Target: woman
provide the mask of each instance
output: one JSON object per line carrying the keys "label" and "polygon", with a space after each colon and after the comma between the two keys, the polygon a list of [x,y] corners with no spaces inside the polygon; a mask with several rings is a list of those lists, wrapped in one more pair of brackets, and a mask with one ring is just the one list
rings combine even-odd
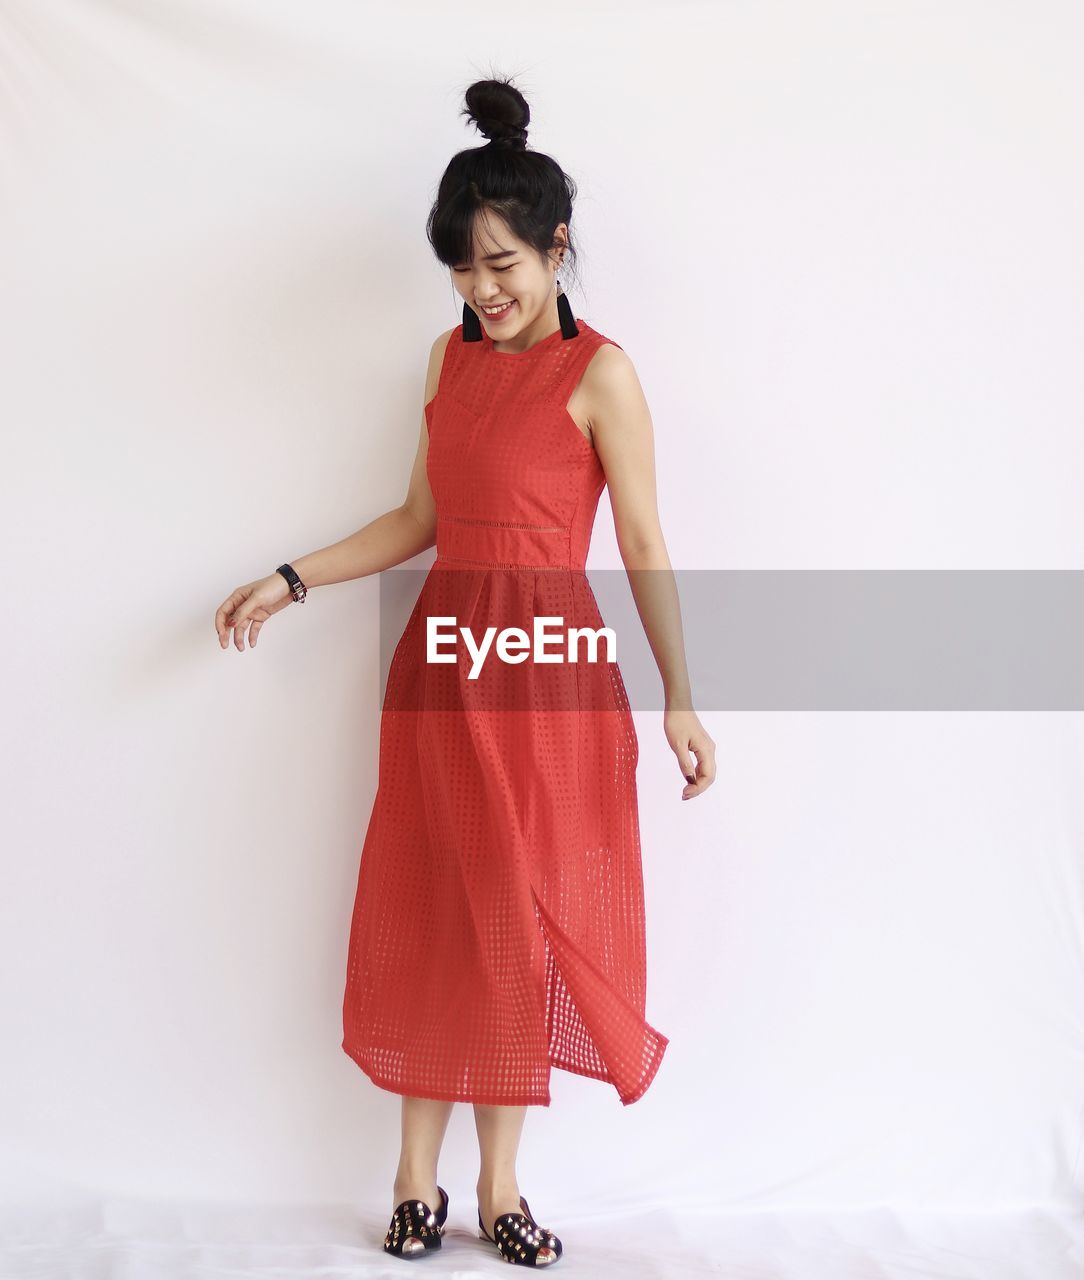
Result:
{"label": "woman", "polygon": [[[714,744],[692,708],[676,589],[657,514],[651,420],[634,367],[620,346],[574,316],[557,275],[571,253],[572,182],[552,158],[525,147],[530,110],[510,82],[485,79],[466,91],[466,111],[489,144],[456,154],[443,176],[426,232],[463,302],[463,321],[433,343],[426,378],[420,440],[405,501],[352,535],[235,590],[215,613],[221,647],[253,645],[267,619],[312,588],[388,570],[436,544],[437,554],[393,657],[381,716],[379,784],[362,852],[350,939],[342,1047],[377,1085],[402,1095],[402,1145],[384,1251],[410,1258],[440,1247],[449,1201],[436,1179],[441,1142],[455,1101],[473,1102],[482,1161],[477,1186],[479,1233],[517,1265],[552,1265],[564,1251],[559,1237],[536,1222],[518,1188],[515,1163],[527,1105],[548,1105],[552,1066],[611,1083],[626,1106],[643,1095],[658,1070],[668,1040],[645,1020],[645,928],[635,778],[639,747],[619,668],[597,648],[565,661],[521,651],[541,621],[598,631],[604,626],[583,568],[599,496],[608,485],[621,554],[665,689],[664,732],[687,782],[681,798],[699,796],[715,781]],[[451,623],[465,642],[440,656],[433,625]]]}

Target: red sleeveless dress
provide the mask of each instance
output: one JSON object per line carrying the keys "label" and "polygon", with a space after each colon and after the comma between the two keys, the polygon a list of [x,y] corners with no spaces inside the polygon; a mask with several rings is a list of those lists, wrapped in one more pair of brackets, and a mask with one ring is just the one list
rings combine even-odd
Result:
{"label": "red sleeveless dress", "polygon": [[[646,1093],[669,1040],[645,1021],[646,967],[644,899],[636,790],[637,736],[619,668],[600,642],[596,661],[552,661],[510,648],[505,662],[494,643],[480,669],[457,631],[468,627],[478,645],[489,628],[521,627],[530,638],[534,619],[551,618],[548,653],[567,654],[565,627],[604,627],[584,566],[605,474],[598,456],[567,411],[568,401],[595,351],[610,340],[579,319],[579,335],[566,340],[560,328],[523,352],[497,352],[490,337],[464,343],[460,324],[449,337],[435,397],[425,407],[429,436],[427,471],[437,511],[436,555],[391,661],[381,716],[378,786],[362,852],[349,941],[342,1048],[380,1088],[411,1096],[504,1105],[550,1104],[551,1067],[611,1083],[626,1106]],[[427,621],[439,618],[453,641],[428,652],[453,653],[455,662],[427,661]]]}

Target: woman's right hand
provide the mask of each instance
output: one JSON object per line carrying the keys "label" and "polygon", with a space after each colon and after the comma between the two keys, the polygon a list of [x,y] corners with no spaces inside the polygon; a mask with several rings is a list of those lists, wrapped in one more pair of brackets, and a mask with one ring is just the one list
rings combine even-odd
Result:
{"label": "woman's right hand", "polygon": [[266,577],[236,588],[219,607],[215,615],[215,627],[222,649],[228,648],[231,628],[234,633],[234,642],[239,652],[244,650],[245,633],[247,628],[251,647],[255,648],[260,627],[272,615],[279,612],[293,601],[289,585],[284,576],[276,572]]}

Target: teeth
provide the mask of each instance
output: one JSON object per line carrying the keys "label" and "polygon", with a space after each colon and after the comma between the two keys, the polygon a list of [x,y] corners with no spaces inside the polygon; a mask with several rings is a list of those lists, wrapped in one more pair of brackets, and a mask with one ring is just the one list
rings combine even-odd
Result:
{"label": "teeth", "polygon": [[485,314],[490,315],[499,314],[507,310],[513,303],[502,305],[501,307],[491,308],[483,306],[481,308]]}

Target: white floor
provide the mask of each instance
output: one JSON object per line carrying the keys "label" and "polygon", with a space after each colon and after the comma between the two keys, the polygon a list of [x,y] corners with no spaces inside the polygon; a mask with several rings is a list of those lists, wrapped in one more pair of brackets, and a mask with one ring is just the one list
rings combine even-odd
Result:
{"label": "white floor", "polygon": [[[545,1222],[561,1235],[566,1253],[554,1266],[567,1280],[577,1276],[594,1280],[715,1276],[743,1280],[916,1280],[1080,1280],[1084,1275],[1084,1215],[1075,1211],[1035,1208],[998,1213],[867,1210],[851,1212],[789,1211],[706,1213],[694,1220],[663,1206],[631,1216]],[[507,1264],[479,1236],[467,1210],[453,1202],[442,1251],[412,1263],[383,1255],[381,1246],[389,1214],[346,1208],[187,1206],[112,1201],[63,1209],[5,1207],[0,1213],[0,1277],[4,1280],[229,1280],[261,1275],[280,1280],[318,1280],[322,1277],[402,1277],[404,1265],[417,1265],[425,1275],[467,1277],[503,1274]]]}

